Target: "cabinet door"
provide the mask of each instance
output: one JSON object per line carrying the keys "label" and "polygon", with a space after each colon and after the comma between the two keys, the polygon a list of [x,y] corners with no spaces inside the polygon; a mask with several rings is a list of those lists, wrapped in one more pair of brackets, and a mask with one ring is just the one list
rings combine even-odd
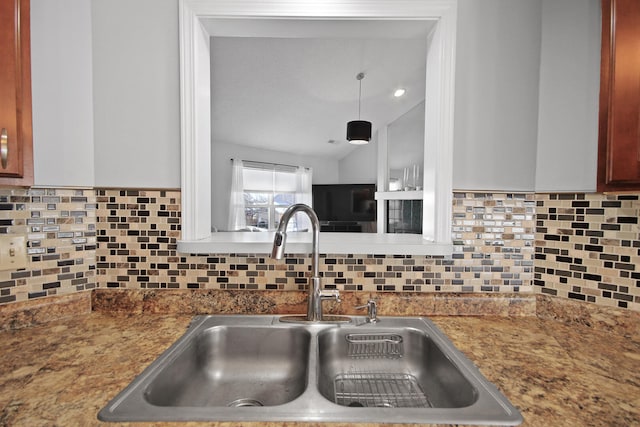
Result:
{"label": "cabinet door", "polygon": [[30,58],[29,16],[30,12],[28,0],[0,0],[0,184],[11,185],[31,185],[33,181],[31,111]]}
{"label": "cabinet door", "polygon": [[599,134],[598,191],[633,190],[640,190],[640,2],[636,0],[602,0],[602,44]]}

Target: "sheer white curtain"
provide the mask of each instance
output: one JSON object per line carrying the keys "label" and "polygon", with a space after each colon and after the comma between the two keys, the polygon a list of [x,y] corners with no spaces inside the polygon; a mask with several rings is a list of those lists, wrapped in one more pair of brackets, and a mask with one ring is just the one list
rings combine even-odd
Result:
{"label": "sheer white curtain", "polygon": [[[296,171],[296,180],[295,203],[303,203],[311,207],[312,207],[312,168],[298,167]],[[296,219],[299,230],[304,230],[311,231],[311,224],[308,216],[303,214],[304,215],[297,215]]]}
{"label": "sheer white curtain", "polygon": [[246,227],[245,206],[244,202],[243,183],[243,164],[242,160],[232,159],[232,178],[229,208],[228,230],[231,231],[242,229]]}

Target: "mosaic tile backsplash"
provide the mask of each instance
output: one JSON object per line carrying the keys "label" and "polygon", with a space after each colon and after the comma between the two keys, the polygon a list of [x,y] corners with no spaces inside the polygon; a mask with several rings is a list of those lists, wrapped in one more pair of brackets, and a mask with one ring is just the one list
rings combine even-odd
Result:
{"label": "mosaic tile backsplash", "polygon": [[[444,257],[421,256],[349,255],[321,254],[320,270],[325,279],[325,287],[358,291],[473,292],[530,292],[533,273],[533,254],[535,201],[533,195],[491,194],[456,194],[454,205],[454,229],[456,240],[456,254]],[[98,190],[98,243],[97,262],[99,286],[123,288],[195,288],[218,289],[298,290],[306,286],[311,259],[303,254],[290,256],[283,261],[272,260],[267,254],[225,254],[206,256],[176,254],[176,241],[179,236],[179,193],[166,191],[138,191]]]}
{"label": "mosaic tile backsplash", "polygon": [[21,189],[0,189],[0,234],[15,234],[27,236],[28,268],[16,271],[6,270],[0,272],[0,303],[8,303],[54,295],[65,294],[92,289],[96,286],[95,270],[96,240],[96,198],[94,189]]}
{"label": "mosaic tile backsplash", "polygon": [[626,194],[612,195],[579,193],[575,194],[538,194],[536,212],[536,244],[534,285],[540,293],[596,303],[600,305],[624,308],[640,311],[640,229],[639,224],[640,202],[638,194]]}
{"label": "mosaic tile backsplash", "polygon": [[[640,272],[636,271],[640,247],[637,218],[640,208],[637,196],[588,194],[479,193],[455,192],[453,200],[452,228],[455,252],[447,256],[336,255],[322,253],[320,269],[328,286],[348,291],[526,293],[540,293],[640,311]],[[176,253],[176,243],[180,235],[180,192],[176,190],[86,189],[0,189],[0,233],[28,235],[30,265],[26,270],[0,272],[0,304],[91,289],[95,287],[129,289],[223,289],[296,290],[304,288],[311,260],[304,254],[293,255],[283,261],[274,261],[265,254],[188,255]]]}

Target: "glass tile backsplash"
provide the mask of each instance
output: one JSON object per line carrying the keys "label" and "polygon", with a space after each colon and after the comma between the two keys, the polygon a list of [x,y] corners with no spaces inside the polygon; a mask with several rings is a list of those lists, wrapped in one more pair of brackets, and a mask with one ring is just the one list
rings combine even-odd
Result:
{"label": "glass tile backsplash", "polygon": [[[538,293],[640,311],[640,272],[637,268],[640,248],[638,217],[640,206],[637,195],[565,194],[454,192],[452,228],[455,250],[450,256],[394,256],[373,254],[347,255],[322,254],[320,269],[328,287],[354,291],[425,292]],[[180,235],[180,191],[170,190],[33,188],[29,189],[0,189],[0,233],[27,235],[29,267],[23,270],[0,272],[0,302],[4,304],[55,295],[83,291],[96,287],[130,289],[224,289],[295,290],[305,288],[310,260],[306,254],[292,254],[284,263],[271,260],[266,254],[231,254],[201,255],[176,253],[176,243]]]}

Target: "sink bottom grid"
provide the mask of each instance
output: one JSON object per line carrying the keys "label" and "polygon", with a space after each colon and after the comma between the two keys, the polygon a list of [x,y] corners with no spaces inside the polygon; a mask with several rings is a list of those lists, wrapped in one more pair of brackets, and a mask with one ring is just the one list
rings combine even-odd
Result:
{"label": "sink bottom grid", "polygon": [[344,373],[336,376],[334,380],[335,403],[343,406],[358,407],[411,407],[426,408],[432,406],[428,398],[413,375],[402,373]]}

